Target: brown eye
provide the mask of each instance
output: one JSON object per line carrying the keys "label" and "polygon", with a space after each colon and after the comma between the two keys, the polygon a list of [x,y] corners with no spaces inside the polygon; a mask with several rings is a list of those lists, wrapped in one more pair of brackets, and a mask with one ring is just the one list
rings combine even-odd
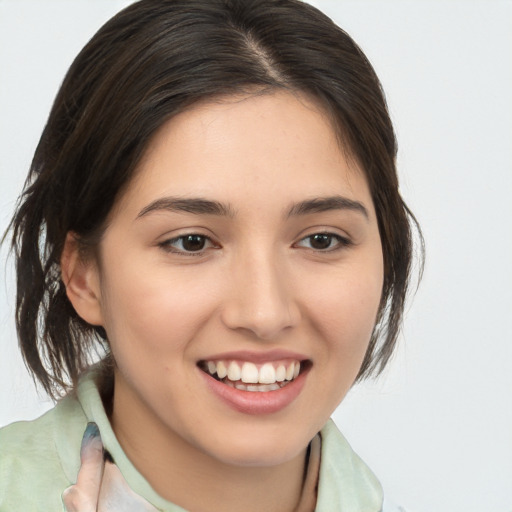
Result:
{"label": "brown eye", "polygon": [[209,237],[199,234],[187,234],[189,235],[184,235],[168,240],[164,241],[158,245],[167,252],[169,252],[184,255],[200,255],[210,248],[217,247]]}
{"label": "brown eye", "polygon": [[329,249],[332,243],[333,239],[332,235],[324,234],[316,234],[310,237],[310,245],[313,249],[320,250],[324,250]]}
{"label": "brown eye", "polygon": [[351,245],[351,241],[348,239],[336,234],[327,232],[328,233],[315,233],[304,238],[297,243],[297,247],[302,247],[321,252],[328,252],[347,247]]}
{"label": "brown eye", "polygon": [[199,235],[188,235],[181,238],[182,242],[181,243],[183,250],[190,252],[200,251],[205,248],[206,242],[206,237]]}

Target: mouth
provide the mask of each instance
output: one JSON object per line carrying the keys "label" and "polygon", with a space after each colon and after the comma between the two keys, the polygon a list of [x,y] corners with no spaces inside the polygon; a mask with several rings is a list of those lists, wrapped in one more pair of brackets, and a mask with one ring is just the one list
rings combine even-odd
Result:
{"label": "mouth", "polygon": [[257,364],[249,361],[229,360],[203,360],[198,363],[198,366],[201,370],[214,379],[228,386],[242,391],[257,392],[263,392],[276,391],[285,387],[292,382],[300,375],[308,369],[311,365],[310,360],[286,360],[267,362],[261,364]]}

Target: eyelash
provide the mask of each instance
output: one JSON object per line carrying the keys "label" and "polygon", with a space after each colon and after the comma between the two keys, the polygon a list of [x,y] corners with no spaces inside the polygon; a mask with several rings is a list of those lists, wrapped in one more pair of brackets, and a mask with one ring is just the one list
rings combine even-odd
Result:
{"label": "eyelash", "polygon": [[[212,241],[209,236],[194,233],[181,235],[172,239],[166,240],[157,245],[167,252],[185,256],[200,256],[204,255],[205,251],[211,247],[218,248],[219,246]],[[296,247],[303,247],[319,253],[327,253],[337,251],[352,245],[352,241],[347,238],[334,233],[326,232],[317,232],[303,238],[293,246]],[[308,247],[301,244],[307,240],[312,241],[315,237],[323,237],[327,238],[329,243],[327,248],[320,248]],[[190,239],[194,238],[199,239],[204,245],[197,250],[188,250],[183,247],[183,243],[187,238]],[[333,241],[337,242],[334,247],[331,246]],[[181,248],[176,247],[175,244],[180,244]]]}
{"label": "eyelash", "polygon": [[[181,235],[172,239],[166,240],[158,244],[160,248],[161,248],[167,252],[187,256],[202,256],[206,250],[211,247],[219,247],[208,236],[196,233],[191,233],[189,234]],[[195,238],[200,239],[204,242],[204,246],[195,251],[187,250],[183,247],[183,242],[188,238]],[[179,243],[181,242],[182,248],[178,248],[173,245]],[[209,247],[203,247],[207,244],[209,244]]]}
{"label": "eyelash", "polygon": [[[325,253],[334,252],[350,246],[353,244],[352,241],[347,238],[334,233],[328,232],[318,232],[307,236],[303,238],[295,245],[300,247],[304,247],[301,245],[304,241],[309,240],[311,241],[314,237],[325,237],[329,239],[329,247],[323,249],[320,249],[312,247],[306,247],[307,248],[320,253]],[[333,241],[336,241],[336,245],[334,247],[330,247],[330,246]]]}

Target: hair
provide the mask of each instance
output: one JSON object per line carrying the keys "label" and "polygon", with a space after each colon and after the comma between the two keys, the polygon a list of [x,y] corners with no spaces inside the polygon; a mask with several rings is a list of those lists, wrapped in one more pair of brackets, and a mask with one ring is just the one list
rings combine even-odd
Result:
{"label": "hair", "polygon": [[91,348],[103,347],[110,358],[106,333],[102,327],[89,325],[78,316],[68,299],[60,272],[60,260],[67,233],[74,233],[83,249],[94,249],[100,241],[110,210],[137,170],[137,165],[156,130],[167,120],[197,102],[224,95],[287,90],[310,95],[327,112],[340,140],[364,171],[376,211],[384,258],[384,282],[377,321],[357,379],[380,373],[391,356],[399,333],[413,257],[412,225],[419,226],[399,194],[396,167],[397,144],[381,85],[369,61],[352,39],[321,12],[300,0],[142,0],[121,11],[100,29],[74,60],[56,97],[37,149],[10,228],[17,274],[16,324],[20,347],[28,369],[50,395],[56,397],[76,384],[80,374],[91,364]]}

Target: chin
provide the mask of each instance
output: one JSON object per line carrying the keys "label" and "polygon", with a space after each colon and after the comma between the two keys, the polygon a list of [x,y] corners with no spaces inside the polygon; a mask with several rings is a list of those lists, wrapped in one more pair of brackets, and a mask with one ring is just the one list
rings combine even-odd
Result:
{"label": "chin", "polygon": [[314,434],[310,437],[307,435],[297,436],[290,436],[288,430],[286,436],[276,430],[272,435],[257,434],[238,436],[232,435],[222,444],[217,445],[214,453],[210,450],[210,455],[228,465],[242,467],[267,467],[276,466],[290,462],[305,451]]}

